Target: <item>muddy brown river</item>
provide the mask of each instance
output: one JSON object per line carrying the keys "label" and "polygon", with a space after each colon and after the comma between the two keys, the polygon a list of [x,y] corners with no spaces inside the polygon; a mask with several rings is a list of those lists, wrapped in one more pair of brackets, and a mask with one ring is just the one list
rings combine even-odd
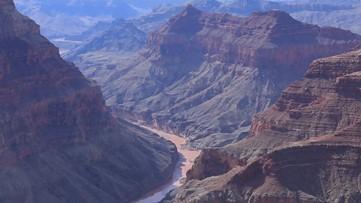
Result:
{"label": "muddy brown river", "polygon": [[199,155],[201,151],[188,149],[184,146],[186,143],[186,139],[176,135],[164,132],[163,131],[148,127],[140,124],[135,124],[157,134],[175,144],[180,154],[180,158],[174,171],[172,180],[163,186],[156,189],[152,192],[147,195],[140,200],[136,201],[136,203],[157,203],[163,199],[168,192],[175,188],[180,186],[186,177],[186,172],[191,169],[195,160]]}

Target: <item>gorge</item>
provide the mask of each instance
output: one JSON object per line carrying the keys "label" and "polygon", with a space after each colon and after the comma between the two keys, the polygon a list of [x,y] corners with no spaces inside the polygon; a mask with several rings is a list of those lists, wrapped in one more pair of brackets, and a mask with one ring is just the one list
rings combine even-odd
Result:
{"label": "gorge", "polygon": [[187,172],[191,169],[194,163],[195,159],[199,156],[200,152],[199,150],[189,149],[185,146],[186,144],[186,139],[176,135],[161,131],[161,130],[148,127],[143,125],[139,123],[134,124],[139,126],[155,133],[159,135],[165,139],[170,141],[175,144],[180,154],[180,158],[176,167],[174,171],[172,179],[169,182],[153,191],[138,201],[136,203],[146,203],[159,202],[166,197],[169,192],[182,185],[185,181]]}
{"label": "gorge", "polygon": [[146,130],[133,125],[121,119],[115,119],[105,104],[99,87],[94,82],[87,80],[73,64],[62,59],[57,48],[41,35],[39,26],[32,20],[20,14],[16,9],[12,0],[0,0],[0,136],[1,140],[0,151],[0,202],[35,202],[39,203],[60,202],[129,202],[163,184],[172,176],[178,157],[176,147],[164,139]]}
{"label": "gorge", "polygon": [[[233,0],[229,1],[195,0],[194,5],[155,8],[149,15],[100,23],[92,29],[80,32],[71,37],[79,45],[61,53],[57,47],[41,34],[41,29],[34,21],[18,12],[13,0],[0,0],[0,203],[71,203],[75,202],[146,203],[361,203],[361,36],[350,31],[332,27],[322,27],[299,21],[306,11],[316,15],[333,17],[322,12],[338,13],[348,11],[357,12],[359,0],[346,0],[342,2],[311,1],[287,2],[260,0]],[[27,3],[51,12],[71,12],[79,8],[89,8],[77,12],[75,21],[84,21],[79,13],[95,12],[96,17],[102,18],[104,13],[111,15],[129,15],[120,11],[126,9],[131,17],[142,10],[131,4],[132,0],[109,1],[97,0],[86,2],[82,0],[58,2],[35,0],[30,2],[19,0],[24,7]],[[356,23],[353,16],[346,26]],[[281,7],[292,13],[272,9]],[[143,0],[136,0],[135,5],[142,5]],[[148,1],[145,7],[156,3]]]}
{"label": "gorge", "polygon": [[[245,139],[235,144],[219,149],[203,152],[193,168],[189,173],[187,183],[178,190],[169,195],[162,203],[171,202],[179,203],[192,202],[196,203],[241,202],[251,202],[255,203],[268,202],[272,203],[285,202],[295,203],[300,202],[314,203],[329,202],[361,202],[360,181],[360,140],[360,90],[361,50],[351,52],[314,61],[310,66],[303,79],[293,83],[284,92],[278,101],[264,112],[256,115],[252,123],[250,135]],[[227,166],[223,171],[218,169],[214,166]]]}
{"label": "gorge", "polygon": [[[351,50],[361,43],[361,37],[349,31],[328,27],[324,28],[299,22],[283,11],[274,11],[255,13],[248,17],[238,17],[227,14],[203,12],[189,5],[184,10],[148,36],[146,48],[133,53],[113,52],[102,49],[98,51],[93,49],[86,53],[80,54],[75,62],[86,76],[97,81],[102,87],[107,104],[113,107],[114,111],[132,120],[142,120],[158,128],[186,137],[191,147],[202,149],[212,147],[221,147],[239,141],[247,135],[253,114],[264,110],[272,104],[288,84],[302,77],[308,64],[315,59]],[[125,41],[121,38],[112,44],[122,43],[124,47],[130,47],[131,41]],[[134,26],[127,26],[124,33],[135,33],[127,30]]]}

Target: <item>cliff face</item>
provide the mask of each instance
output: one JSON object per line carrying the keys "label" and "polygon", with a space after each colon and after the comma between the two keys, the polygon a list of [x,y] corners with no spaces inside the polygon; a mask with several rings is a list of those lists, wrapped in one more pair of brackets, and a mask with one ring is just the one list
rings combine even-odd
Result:
{"label": "cliff face", "polygon": [[[359,50],[345,54],[318,60],[312,63],[303,80],[294,83],[285,90],[278,102],[272,107],[263,113],[255,116],[250,134],[251,140],[266,136],[272,138],[272,143],[277,145],[283,142],[308,139],[312,137],[340,132],[346,129],[353,129],[352,125],[357,125],[360,112],[357,110],[359,103],[358,77],[360,69],[360,65]],[[290,135],[285,139],[284,134]],[[347,132],[352,133],[348,130]]]}
{"label": "cliff face", "polygon": [[[100,67],[95,65],[83,67],[84,72],[91,77],[98,80],[103,88],[106,99],[109,104],[114,105],[116,110],[122,114],[127,113],[130,118],[144,120],[157,127],[183,135],[189,138],[192,146],[200,148],[222,146],[242,139],[248,131],[252,116],[256,113],[262,111],[275,101],[281,92],[289,83],[302,76],[308,63],[316,58],[342,52],[351,49],[360,42],[361,37],[350,32],[333,28],[323,28],[298,22],[285,13],[276,11],[254,14],[249,17],[242,18],[224,14],[204,13],[189,5],[183,12],[173,18],[159,30],[151,34],[148,39],[148,47],[138,55],[121,59],[114,59],[114,64],[106,67]],[[99,63],[109,58],[99,58]]]}
{"label": "cliff face", "polygon": [[[361,144],[360,130],[361,106],[360,87],[361,51],[354,51],[345,54],[317,60],[311,64],[303,80],[295,82],[286,89],[279,100],[274,105],[264,112],[257,115],[253,121],[250,136],[238,143],[222,149],[202,154],[190,174],[188,183],[179,190],[178,194],[168,197],[176,202],[361,202],[360,179],[360,162]],[[206,160],[239,160],[238,164],[227,168],[226,172],[209,174],[210,169],[216,166],[205,167]],[[217,168],[223,168],[230,164],[220,164]]]}
{"label": "cliff face", "polygon": [[100,89],[89,81],[79,72],[75,66],[65,61],[59,56],[58,49],[40,34],[39,27],[31,20],[17,12],[13,2],[9,0],[0,0],[0,156],[0,177],[1,183],[0,202],[128,202],[147,192],[171,176],[177,156],[175,147],[164,140],[126,122],[114,119],[105,106]]}

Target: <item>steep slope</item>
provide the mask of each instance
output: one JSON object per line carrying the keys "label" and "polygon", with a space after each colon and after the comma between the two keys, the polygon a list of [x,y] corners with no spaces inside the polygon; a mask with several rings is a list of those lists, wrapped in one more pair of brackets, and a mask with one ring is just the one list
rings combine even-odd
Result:
{"label": "steep slope", "polygon": [[161,5],[154,8],[151,12],[135,18],[129,20],[142,30],[147,33],[158,30],[159,28],[171,18],[183,11],[189,3],[193,6],[203,11],[207,11],[212,12],[217,11],[222,7],[222,3],[216,0],[193,0],[186,3],[188,4],[175,5],[177,6],[171,5]]}
{"label": "steep slope", "polygon": [[108,2],[103,0],[91,1],[78,0],[66,1],[16,0],[16,2],[22,12],[34,19],[42,25],[42,32],[64,51],[69,51],[83,43],[83,39],[74,41],[72,39],[92,29],[98,23],[111,23],[114,19],[121,18],[127,18],[144,32],[154,31],[162,24],[185,8],[186,3],[192,3],[195,7],[205,11],[214,12],[230,13],[235,15],[248,16],[253,12],[260,11],[280,10],[288,12],[295,18],[300,21],[323,26],[331,26],[349,30],[357,33],[361,33],[361,27],[354,23],[360,18],[360,2],[351,0],[343,1],[295,1],[291,0],[287,1],[263,0],[244,0],[220,1],[216,0],[168,1],[147,1],[121,0]]}
{"label": "steep slope", "polygon": [[324,202],[361,202],[360,184],[361,130],[360,126],[361,112],[361,94],[360,90],[361,80],[361,50],[336,56],[317,60],[312,63],[303,80],[295,82],[286,89],[277,103],[263,113],[257,115],[253,121],[251,135],[246,139],[224,149],[203,152],[202,157],[198,159],[196,166],[188,174],[188,183],[179,190],[169,195],[167,202],[171,200],[178,203],[185,202],[201,203],[226,202],[251,202],[255,203],[268,202],[305,202],[309,203]]}
{"label": "steep slope", "polygon": [[[69,54],[74,54],[74,50],[87,44],[89,38],[88,34],[101,33],[108,30],[113,20],[119,17],[125,18],[132,23],[143,32],[148,33],[156,30],[171,17],[182,11],[187,5],[183,2],[169,2],[169,4],[160,4],[155,1],[149,2],[145,2],[141,1],[137,2],[131,2],[113,1],[111,5],[101,1],[91,1],[86,4],[82,1],[75,1],[70,4],[66,1],[58,2],[54,5],[53,1],[44,1],[32,0],[28,1],[18,0],[17,3],[21,11],[35,19],[42,25],[43,33],[54,43],[61,48],[62,55]],[[357,24],[353,23],[360,19],[359,2],[349,0],[340,2],[330,1],[293,1],[251,0],[220,1],[216,0],[193,0],[186,2],[201,10],[211,12],[229,13],[242,16],[247,16],[254,12],[261,11],[279,10],[289,12],[295,19],[305,22],[322,26],[331,26],[353,31],[356,33],[361,33],[361,27]],[[127,18],[128,14],[133,17]],[[135,18],[134,13],[138,13]],[[49,13],[49,7],[52,12]],[[72,13],[68,13],[69,9]]]}
{"label": "steep slope", "polygon": [[40,35],[39,26],[16,11],[14,4],[11,0],[0,0],[0,135],[1,139],[0,152],[0,202],[128,202],[149,191],[168,179],[172,174],[177,156],[175,147],[159,137],[147,131],[120,120],[115,120],[111,115],[105,105],[99,88],[89,81],[71,64],[65,61],[59,56],[58,49],[42,36]]}
{"label": "steep slope", "polygon": [[[353,33],[333,28],[323,28],[298,22],[285,13],[276,11],[261,13],[256,13],[249,17],[242,18],[224,14],[204,13],[189,5],[185,10],[172,19],[159,30],[149,35],[147,48],[137,55],[123,59],[116,58],[110,63],[111,59],[100,57],[98,62],[89,66],[88,62],[79,64],[86,75],[100,82],[108,103],[121,113],[130,113],[129,118],[146,120],[149,124],[186,136],[194,147],[202,148],[207,147],[222,146],[242,139],[249,129],[252,115],[263,110],[273,103],[280,93],[289,83],[302,76],[308,63],[317,58],[349,50],[361,42],[361,38]],[[106,67],[98,65],[105,60],[109,61]]]}
{"label": "steep slope", "polygon": [[[74,62],[80,65],[85,62],[89,66],[98,66],[104,64],[111,65],[113,64],[107,62],[108,60],[114,62],[122,64],[124,56],[131,54],[146,46],[146,35],[153,31],[157,30],[170,18],[181,12],[186,7],[184,5],[163,4],[154,8],[150,13],[134,18],[125,20],[123,19],[119,19],[112,22],[100,22],[80,34],[69,36],[65,39],[55,39],[54,42],[62,47],[68,50],[62,54],[66,59]],[[200,9],[208,11],[218,10],[216,9],[221,6],[221,3],[215,0],[192,0],[192,5]],[[68,44],[72,46],[67,46]]]}

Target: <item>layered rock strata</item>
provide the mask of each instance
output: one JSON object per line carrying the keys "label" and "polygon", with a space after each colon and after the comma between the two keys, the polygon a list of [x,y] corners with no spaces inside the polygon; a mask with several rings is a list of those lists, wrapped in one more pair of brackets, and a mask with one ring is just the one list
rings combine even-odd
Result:
{"label": "layered rock strata", "polygon": [[[222,149],[214,150],[210,153],[203,153],[190,173],[189,180],[180,190],[173,192],[164,202],[203,202],[211,203],[216,202],[275,202],[303,202],[307,203],[324,202],[361,202],[360,182],[361,132],[360,124],[361,112],[360,82],[361,60],[361,51],[354,51],[348,53],[318,60],[312,63],[303,80],[298,81],[289,86],[275,104],[264,112],[257,115],[253,121],[250,136],[238,143]],[[238,164],[232,167],[228,164],[206,165],[207,160],[238,160]],[[228,168],[226,172],[218,170]],[[214,170],[218,173],[208,173]]]}
{"label": "layered rock strata", "polygon": [[[291,18],[287,13],[276,11],[254,14],[249,17],[237,17],[226,14],[205,13],[189,5],[185,10],[173,18],[160,29],[149,36],[146,49],[141,51],[138,55],[128,57],[98,56],[92,63],[82,65],[83,72],[88,76],[99,81],[103,89],[108,104],[113,105],[120,114],[128,114],[130,119],[143,120],[156,127],[182,135],[188,138],[192,147],[200,148],[217,147],[236,142],[244,137],[248,132],[252,116],[256,113],[262,111],[271,105],[287,85],[303,75],[307,66],[313,59],[338,53],[351,49],[361,42],[360,36],[347,31],[334,28],[321,28],[317,26],[302,23]],[[107,60],[107,66],[99,65]]]}
{"label": "layered rock strata", "polygon": [[99,87],[92,82],[87,80],[74,65],[63,60],[60,56],[57,48],[46,39],[40,35],[39,26],[29,19],[16,11],[14,4],[11,0],[0,0],[0,141],[0,202],[128,202],[135,199],[171,178],[177,157],[175,146],[147,131],[132,125],[124,121],[113,118],[105,104]]}

